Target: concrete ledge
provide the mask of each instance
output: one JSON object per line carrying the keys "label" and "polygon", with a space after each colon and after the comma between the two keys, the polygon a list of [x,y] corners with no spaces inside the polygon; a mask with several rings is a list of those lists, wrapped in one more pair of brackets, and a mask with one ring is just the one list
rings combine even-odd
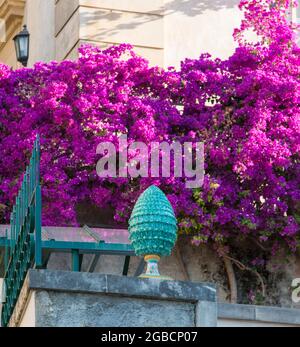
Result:
{"label": "concrete ledge", "polygon": [[36,290],[64,291],[82,293],[96,293],[123,296],[127,296],[152,299],[169,300],[167,299],[182,301],[194,302],[203,301],[216,302],[216,289],[214,285],[206,283],[198,283],[178,281],[163,281],[155,279],[143,279],[131,277],[93,273],[62,271],[38,270],[30,270],[28,274],[28,285],[29,289]]}
{"label": "concrete ledge", "polygon": [[222,303],[216,304],[216,288],[213,284],[176,281],[165,281],[153,279],[142,279],[138,278],[96,273],[43,270],[30,270],[27,276],[9,325],[14,326],[98,326],[138,326],[142,327],[151,326],[164,327],[179,326],[183,327],[202,326],[274,326],[278,327],[289,326],[300,326],[300,310],[284,308],[249,305],[228,304]]}
{"label": "concrete ledge", "polygon": [[212,284],[175,281],[164,281],[157,279],[142,279],[134,277],[130,277],[92,273],[64,271],[38,270],[29,270],[22,291],[27,295],[20,295],[13,316],[10,321],[10,326],[61,327],[77,327],[81,326],[92,327],[151,327],[171,327],[216,326],[217,320],[216,288]]}
{"label": "concrete ledge", "polygon": [[293,309],[276,307],[272,307],[251,305],[227,304],[218,304],[218,319],[223,319],[245,321],[270,322],[269,323],[281,324],[300,325],[300,309]]}

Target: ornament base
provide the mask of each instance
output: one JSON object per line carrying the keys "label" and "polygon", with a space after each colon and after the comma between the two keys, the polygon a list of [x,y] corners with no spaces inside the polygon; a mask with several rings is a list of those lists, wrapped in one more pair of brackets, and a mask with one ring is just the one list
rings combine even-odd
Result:
{"label": "ornament base", "polygon": [[156,255],[146,255],[144,258],[144,259],[147,264],[147,268],[145,273],[140,275],[139,278],[150,278],[164,280],[172,280],[172,278],[167,276],[164,276],[160,275],[158,268],[158,263],[160,259],[160,256]]}

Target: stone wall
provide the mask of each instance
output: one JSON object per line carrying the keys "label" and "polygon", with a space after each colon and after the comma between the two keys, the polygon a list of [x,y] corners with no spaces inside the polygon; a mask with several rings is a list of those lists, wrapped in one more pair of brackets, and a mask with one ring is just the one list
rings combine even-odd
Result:
{"label": "stone wall", "polygon": [[[54,26],[55,18],[55,0],[26,0],[25,16],[23,20],[27,25],[28,29],[30,33],[30,53],[29,57],[28,66],[33,66],[35,62],[41,61],[48,62],[56,58],[55,53],[55,38],[54,34],[55,30]],[[68,2],[68,0],[64,2]]]}
{"label": "stone wall", "polygon": [[143,326],[187,327],[200,326],[216,326],[217,320],[216,288],[211,284],[174,281],[163,281],[155,279],[143,279],[121,276],[70,272],[68,271],[30,270],[22,290],[19,300],[10,321],[10,326],[63,327],[98,326],[116,327]]}
{"label": "stone wall", "polygon": [[[234,263],[233,267],[238,287],[238,304],[249,304],[266,305],[293,308],[300,308],[300,303],[292,302],[292,281],[296,278],[300,278],[300,257],[298,253],[288,256],[284,252],[268,259],[264,266],[256,269],[263,279],[266,295],[262,298],[261,291],[262,287],[258,276],[252,271],[239,269]],[[170,257],[163,257],[160,262],[160,269],[162,274],[177,280],[200,282],[210,282],[216,284],[218,293],[218,300],[223,303],[230,302],[230,296],[229,283],[223,259],[218,256],[215,249],[208,245],[193,246],[190,236],[181,235]],[[125,257],[118,255],[101,255],[95,266],[92,270],[88,269],[92,263],[93,254],[84,254],[81,271],[85,272],[90,271],[105,274],[122,275]],[[240,252],[231,251],[229,255],[252,269],[251,260],[255,258],[258,247],[250,243],[247,247],[240,241],[236,246]],[[48,270],[71,270],[71,253],[52,253],[47,265]],[[80,228],[58,228],[44,227],[43,229],[49,239],[57,234],[57,238],[61,239],[63,233],[69,235],[79,232]],[[107,230],[102,236],[108,242],[128,243],[127,232],[125,228],[117,236]],[[141,262],[141,257],[132,256],[129,265],[128,276],[134,276]],[[0,277],[4,276],[4,249],[0,247]],[[6,226],[0,226],[0,237],[5,235]],[[48,256],[45,251],[44,261]]]}
{"label": "stone wall", "polygon": [[218,305],[218,327],[300,327],[300,310],[296,309],[287,309],[275,307],[271,307],[250,305],[219,304]]}
{"label": "stone wall", "polygon": [[[163,257],[160,262],[160,268],[161,274],[168,276],[176,280],[184,281],[189,280],[195,282],[208,282],[216,284],[217,288],[218,301],[222,303],[230,302],[230,293],[228,279],[222,259],[216,253],[212,248],[206,245],[198,246],[192,245],[190,238],[182,236],[179,240],[170,257]],[[250,285],[255,293],[260,291],[261,287],[257,277],[251,271],[242,271],[234,265],[233,266],[238,284],[238,303],[267,305],[294,308],[300,308],[300,305],[292,302],[291,296],[292,290],[291,285],[293,278],[300,278],[300,257],[297,255],[287,258],[283,255],[278,255],[270,259],[267,264],[267,269],[261,274],[265,283],[266,289],[266,296],[263,298],[257,298],[252,301],[248,297]],[[97,273],[122,275],[124,260],[124,256],[115,256],[106,255],[101,256],[94,270]],[[71,254],[55,253],[51,255],[48,265],[48,269],[55,270],[71,270]],[[140,257],[131,257],[128,276],[134,276],[141,259]],[[85,255],[83,259],[82,271],[87,271],[89,265],[91,260],[92,255]],[[243,262],[243,258],[236,258]],[[250,265],[246,261],[245,265]]]}
{"label": "stone wall", "polygon": [[239,305],[216,303],[216,291],[213,285],[206,283],[197,283],[177,281],[165,281],[133,278],[122,276],[42,270],[30,270],[26,279],[10,322],[10,326],[31,327],[105,327],[128,327],[132,326],[183,327],[208,326],[229,327],[300,327],[300,310],[272,307],[249,305]]}

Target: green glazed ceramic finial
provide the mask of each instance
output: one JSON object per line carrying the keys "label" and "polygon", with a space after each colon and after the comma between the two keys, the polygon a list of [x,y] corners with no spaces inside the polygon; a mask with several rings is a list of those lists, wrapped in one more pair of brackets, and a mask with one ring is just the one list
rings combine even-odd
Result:
{"label": "green glazed ceramic finial", "polygon": [[156,277],[163,278],[158,274],[157,263],[161,256],[166,256],[170,255],[177,238],[177,221],[172,207],[165,194],[157,187],[152,185],[141,194],[134,207],[129,222],[129,238],[134,248],[137,255],[144,256],[148,264],[147,273],[142,277]]}

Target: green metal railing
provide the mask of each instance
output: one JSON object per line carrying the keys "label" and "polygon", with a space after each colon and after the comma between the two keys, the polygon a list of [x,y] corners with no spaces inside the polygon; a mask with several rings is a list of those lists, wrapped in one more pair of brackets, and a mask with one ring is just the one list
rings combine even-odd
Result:
{"label": "green metal railing", "polygon": [[[47,268],[47,263],[52,252],[64,252],[71,253],[72,265],[72,271],[81,271],[81,265],[83,254],[93,254],[94,257],[87,271],[92,273],[99,259],[100,255],[120,255],[125,256],[123,271],[123,275],[127,275],[129,266],[130,257],[135,255],[132,245],[123,243],[108,243],[86,226],[82,229],[89,235],[93,242],[82,241],[62,240],[54,238],[49,239],[45,228],[42,232],[41,219],[41,209],[40,160],[40,144],[39,137],[37,137],[29,164],[24,175],[23,181],[14,205],[10,220],[10,229],[6,230],[5,237],[0,237],[0,248],[5,248],[5,269],[4,284],[5,300],[2,306],[1,321],[2,326],[8,326],[19,296],[29,268]],[[139,274],[140,270],[139,268],[136,273]]]}
{"label": "green metal railing", "polygon": [[5,297],[5,301],[2,308],[1,319],[2,326],[7,326],[24,282],[28,269],[33,266],[37,268],[41,267],[42,263],[41,232],[41,197],[40,174],[40,146],[39,137],[37,136],[30,161],[25,173],[22,184],[17,196],[10,219],[10,236],[6,230],[5,261],[5,275],[4,279]]}

